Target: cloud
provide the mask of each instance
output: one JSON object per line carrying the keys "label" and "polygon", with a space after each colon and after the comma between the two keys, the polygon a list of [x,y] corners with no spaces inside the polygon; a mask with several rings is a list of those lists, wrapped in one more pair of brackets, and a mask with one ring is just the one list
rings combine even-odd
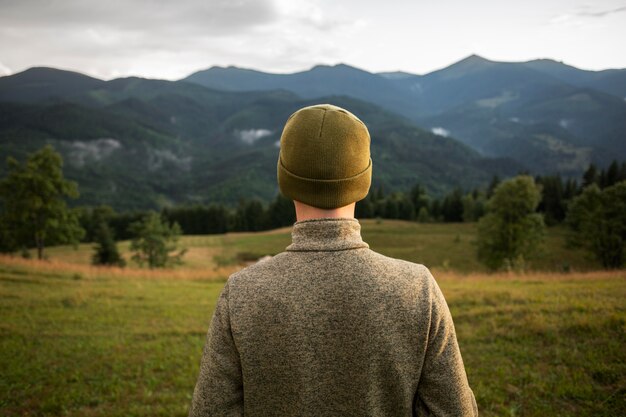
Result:
{"label": "cloud", "polygon": [[2,14],[0,20],[3,24],[28,28],[46,27],[67,28],[89,28],[97,30],[114,29],[131,32],[219,34],[227,34],[237,32],[273,21],[279,16],[273,0],[198,0],[171,2],[165,2],[153,0],[110,0],[106,1],[82,0],[65,0],[61,1],[39,0],[20,1],[0,0]]}
{"label": "cloud", "polygon": [[251,145],[258,140],[262,138],[272,134],[272,131],[265,129],[250,129],[246,130],[237,130],[233,133],[243,142],[249,145]]}
{"label": "cloud", "polygon": [[103,78],[110,78],[122,75],[139,75],[172,78],[179,78],[189,74],[191,67],[198,69],[198,62],[205,62],[204,67],[215,63],[215,57],[226,56],[232,51],[250,52],[254,45],[254,40],[246,44],[246,40],[253,39],[261,28],[275,23],[280,16],[274,0],[198,0],[171,2],[152,0],[112,0],[104,1],[82,0],[36,0],[22,1],[0,0],[0,48],[3,52],[3,63],[16,71],[38,65],[75,69]]}
{"label": "cloud", "polygon": [[442,127],[433,127],[431,130],[433,134],[440,136],[447,137],[450,135],[450,131]]}
{"label": "cloud", "polygon": [[601,10],[597,9],[593,10],[588,6],[582,6],[573,11],[557,15],[550,19],[550,23],[555,24],[571,23],[578,26],[582,24],[578,19],[581,18],[603,18],[617,13],[626,12],[626,6],[622,6],[610,9]]}
{"label": "cloud", "polygon": [[626,6],[623,6],[619,7],[607,10],[587,12],[583,11],[576,13],[578,16],[593,17],[604,17],[613,14],[626,11]]}
{"label": "cloud", "polygon": [[112,138],[101,138],[96,140],[86,141],[73,141],[69,146],[69,163],[77,167],[83,167],[86,163],[99,161],[108,157],[115,151],[122,147],[121,143],[117,140]]}
{"label": "cloud", "polygon": [[172,166],[182,171],[188,172],[191,168],[192,157],[188,156],[178,156],[171,151],[166,149],[158,149],[148,148],[148,169],[151,171],[156,171],[162,169],[166,166],[170,167]]}
{"label": "cloud", "polygon": [[301,0],[297,1],[289,0],[277,0],[278,7],[283,18],[298,22],[298,26],[306,25],[324,31],[330,31],[338,28],[352,25],[356,21],[341,18],[334,14],[330,15],[326,12],[326,8],[321,6],[318,2],[309,0]]}
{"label": "cloud", "polygon": [[34,0],[24,1],[0,0],[0,48],[3,52],[3,63],[16,72],[32,66],[49,66],[81,71],[103,79],[133,75],[158,78],[180,79],[195,71],[214,65],[235,65],[275,72],[290,72],[307,69],[318,63],[334,64],[346,59],[345,51],[350,49],[346,41],[365,30],[364,22],[352,14],[349,19],[343,14],[334,12],[339,6],[330,7],[321,0],[194,0],[166,2],[154,0]]}

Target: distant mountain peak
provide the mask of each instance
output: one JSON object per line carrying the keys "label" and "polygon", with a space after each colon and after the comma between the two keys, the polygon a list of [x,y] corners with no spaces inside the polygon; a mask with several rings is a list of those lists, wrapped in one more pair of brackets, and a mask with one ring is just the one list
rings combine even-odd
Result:
{"label": "distant mountain peak", "polygon": [[538,58],[527,62],[541,62],[548,63],[565,64],[563,63],[565,62],[556,60],[549,58]]}
{"label": "distant mountain peak", "polygon": [[103,81],[101,80],[76,71],[60,69],[51,67],[41,66],[34,66],[36,67],[31,67],[23,71],[6,76],[11,77],[17,78],[22,77],[35,77],[39,79],[46,79],[52,77],[71,77],[76,78],[89,79],[95,81]]}
{"label": "distant mountain peak", "polygon": [[415,77],[419,77],[419,75],[403,71],[392,71],[388,72],[380,72],[376,74],[378,75],[391,80],[399,80],[411,78]]}
{"label": "distant mountain peak", "polygon": [[233,65],[223,66],[215,65],[217,66],[212,66],[209,68],[205,70],[198,71],[198,72],[209,71],[219,72],[246,71],[251,71],[258,72],[257,70],[249,69],[250,68],[245,68]]}
{"label": "distant mountain peak", "polygon": [[465,64],[470,64],[474,65],[479,64],[493,64],[494,62],[476,54],[472,54],[467,57],[461,60],[454,64],[452,65]]}
{"label": "distant mountain peak", "polygon": [[427,75],[442,76],[446,78],[456,78],[475,71],[481,71],[499,63],[492,61],[475,54],[473,54],[449,66],[437,71],[433,72]]}
{"label": "distant mountain peak", "polygon": [[350,65],[343,63],[339,63],[334,65],[323,64],[319,64],[312,67],[310,71],[321,70],[334,69],[347,70],[364,71],[360,69]]}

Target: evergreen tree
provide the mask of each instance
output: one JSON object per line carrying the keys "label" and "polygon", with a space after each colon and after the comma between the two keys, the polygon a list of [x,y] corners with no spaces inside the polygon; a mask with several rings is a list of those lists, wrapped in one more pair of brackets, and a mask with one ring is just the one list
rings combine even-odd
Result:
{"label": "evergreen tree", "polygon": [[208,207],[205,221],[206,221],[208,233],[225,233],[230,230],[228,229],[229,222],[229,212],[225,207],[221,205],[212,204]]}
{"label": "evergreen tree", "polygon": [[421,207],[417,215],[417,221],[421,223],[425,223],[431,220],[430,219],[430,218],[427,207]]}
{"label": "evergreen tree", "polygon": [[623,161],[620,168],[620,174],[619,172],[618,182],[620,182],[626,180],[626,161]]}
{"label": "evergreen tree", "polygon": [[416,217],[414,206],[410,199],[409,199],[405,193],[399,193],[397,197],[398,213],[398,218],[405,220],[412,220]]}
{"label": "evergreen tree", "polygon": [[596,166],[594,164],[590,164],[588,168],[583,175],[583,180],[582,187],[584,188],[591,185],[592,184],[597,184],[599,180]]}
{"label": "evergreen tree", "polygon": [[[577,181],[573,179],[568,179],[565,184],[563,195],[564,200],[568,201],[572,199],[577,195],[579,194],[579,187]],[[567,208],[567,203],[566,205],[566,210]]]}
{"label": "evergreen tree", "polygon": [[488,184],[487,194],[487,198],[490,199],[493,195],[495,191],[495,190],[500,183],[501,182],[500,178],[496,175],[494,175],[489,185]]}
{"label": "evergreen tree", "polygon": [[262,203],[258,200],[253,200],[249,202],[246,208],[246,215],[249,226],[248,230],[253,231],[259,231],[267,229],[267,221],[266,212],[264,207]]}
{"label": "evergreen tree", "polygon": [[416,184],[410,191],[410,200],[412,203],[416,212],[419,213],[420,209],[424,207],[428,208],[429,203],[429,199],[427,194],[424,188],[420,184]]}
{"label": "evergreen tree", "polygon": [[430,211],[429,209],[431,219],[436,222],[441,220],[442,218],[442,213],[441,204],[440,200],[436,199],[432,201],[430,207]]}
{"label": "evergreen tree", "polygon": [[125,261],[121,256],[118,251],[117,245],[114,239],[113,233],[108,225],[105,221],[101,221],[96,230],[94,236],[94,240],[96,244],[92,258],[92,263],[98,265],[125,266]]}
{"label": "evergreen tree", "polygon": [[397,219],[399,214],[398,205],[397,201],[394,199],[390,197],[391,198],[387,198],[384,207],[384,212],[381,216],[382,218],[393,219]]}
{"label": "evergreen tree", "polygon": [[280,193],[279,193],[270,205],[268,209],[268,227],[273,228],[278,228],[292,225],[296,220],[295,206],[292,200],[285,197]]}
{"label": "evergreen tree", "polygon": [[486,202],[484,194],[477,191],[465,195],[462,199],[463,209],[463,213],[462,217],[464,222],[474,222],[480,219],[484,215]]}
{"label": "evergreen tree", "polygon": [[487,204],[487,213],[478,223],[478,259],[492,269],[498,269],[504,266],[512,267],[517,266],[523,267],[526,259],[537,249],[543,238],[545,228],[542,216],[535,212],[541,198],[541,192],[531,176],[519,176],[502,183],[496,187],[494,194]]}
{"label": "evergreen tree", "polygon": [[566,211],[566,204],[564,198],[564,188],[562,180],[560,176],[556,175],[557,176],[538,177],[537,182],[542,188],[542,198],[538,207],[538,211],[544,214],[544,218],[547,225],[553,225],[561,222],[564,220]]}
{"label": "evergreen tree", "polygon": [[62,169],[63,161],[61,156],[49,145],[28,156],[27,160],[23,165],[13,158],[8,158],[8,176],[0,181],[0,199],[1,203],[0,224],[2,249],[8,251],[36,247],[38,258],[43,260],[45,245],[68,243],[77,244],[86,232],[79,224],[77,213],[67,207],[65,197],[77,198],[79,194],[76,183],[64,179]]}
{"label": "evergreen tree", "polygon": [[599,175],[598,184],[601,189],[605,188],[607,185],[607,174],[605,170],[601,170]]}
{"label": "evergreen tree", "polygon": [[462,194],[461,190],[457,188],[451,193],[446,196],[443,201],[441,210],[442,212],[444,222],[463,222],[463,209]]}
{"label": "evergreen tree", "polygon": [[374,193],[374,200],[377,202],[383,200],[384,200],[385,196],[384,189],[382,185],[378,187],[377,187]]}
{"label": "evergreen tree", "polygon": [[619,179],[620,171],[619,165],[618,165],[617,161],[614,160],[610,165],[608,169],[607,170],[606,177],[606,181],[604,185],[604,187],[609,187],[617,183]]}
{"label": "evergreen tree", "polygon": [[371,199],[372,193],[369,193],[367,197],[362,200],[358,201],[355,208],[355,217],[360,218],[374,218],[374,205]]}

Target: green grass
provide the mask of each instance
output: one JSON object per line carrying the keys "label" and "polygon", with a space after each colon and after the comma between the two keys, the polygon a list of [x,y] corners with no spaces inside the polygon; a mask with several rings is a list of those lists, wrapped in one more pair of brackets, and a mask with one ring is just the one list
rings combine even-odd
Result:
{"label": "green grass", "polygon": [[[227,275],[223,270],[213,270],[217,259],[227,263],[282,251],[290,242],[289,228],[271,232],[184,237],[184,245],[190,248],[186,265],[173,272],[89,269],[90,245],[82,245],[78,252],[66,247],[50,248],[49,257],[65,262],[39,262],[0,257],[0,416],[186,416],[197,374],[204,340],[215,302]],[[484,274],[472,254],[475,225],[410,224],[391,221],[365,221],[362,234],[372,248],[385,254],[431,265],[451,309],[471,386],[475,393],[482,416],[626,416],[626,271],[559,274],[542,272],[520,275]],[[563,229],[551,229],[544,254],[532,261],[535,267],[558,271],[566,261],[575,270],[591,270],[595,265],[579,253],[563,247]],[[467,275],[456,271],[479,271]]]}
{"label": "green grass", "polygon": [[501,416],[609,416],[626,415],[626,314],[624,302],[626,298],[626,273],[622,272],[610,277],[573,279],[536,275],[523,278],[495,279],[486,277],[477,279],[444,281],[442,286],[452,312],[469,379],[475,393],[482,415]]}
{"label": "green grass", "polygon": [[37,415],[52,416],[63,415],[86,416],[186,416],[199,363],[199,358],[215,301],[224,283],[180,280],[75,279],[74,274],[32,273],[26,269],[0,265],[0,375],[0,416]]}
{"label": "green grass", "polygon": [[[476,260],[476,223],[445,224],[437,223],[422,224],[413,222],[390,220],[368,220],[361,220],[363,238],[372,249],[388,256],[425,264],[431,268],[457,271],[465,273],[472,272],[486,272],[486,268]],[[201,269],[221,265],[234,265],[242,263],[241,261],[279,253],[291,243],[290,227],[267,232],[259,233],[231,233],[223,235],[195,236],[182,236],[180,245],[188,248],[183,268]],[[536,255],[529,259],[529,270],[562,271],[567,270],[584,271],[601,269],[599,263],[581,250],[568,248],[566,244],[566,229],[562,227],[554,227],[549,229],[544,243]],[[77,252],[68,246],[50,248],[47,253],[51,259],[59,259],[74,263],[89,264],[93,245],[82,244]],[[119,246],[125,257],[129,259],[128,242],[123,242]]]}

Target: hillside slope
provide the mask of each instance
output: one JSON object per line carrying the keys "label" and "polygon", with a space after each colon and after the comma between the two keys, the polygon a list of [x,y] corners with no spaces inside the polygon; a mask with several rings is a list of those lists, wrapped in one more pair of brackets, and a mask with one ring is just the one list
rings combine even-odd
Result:
{"label": "hillside slope", "polygon": [[268,201],[277,194],[276,165],[280,133],[288,116],[299,108],[322,101],[348,108],[364,120],[371,132],[374,167],[374,186],[383,186],[387,191],[406,190],[419,181],[432,193],[438,195],[455,187],[468,188],[486,184],[495,173],[501,176],[514,174],[523,168],[506,160],[487,159],[454,139],[441,137],[420,129],[412,121],[388,112],[375,105],[344,96],[330,96],[307,100],[283,90],[252,92],[217,91],[190,83],[143,79],[134,77],[97,83],[94,88],[67,95],[64,101],[50,100],[51,96],[42,96],[37,104],[28,103],[0,102],[0,154],[24,158],[25,154],[47,143],[53,144],[65,157],[66,176],[79,182],[81,193],[80,204],[109,204],[120,209],[159,207],[172,204],[221,202],[235,205],[240,198],[255,198]]}
{"label": "hillside slope", "polygon": [[[310,70],[292,74],[272,74],[232,67],[224,68],[216,67],[194,73],[184,80],[217,89],[239,91],[266,91],[277,88],[284,89],[306,98],[320,98],[327,95],[340,94],[368,101],[415,121],[419,125],[458,139],[486,156],[509,157],[539,173],[558,173],[577,176],[591,162],[605,167],[613,159],[626,159],[626,104],[623,99],[626,94],[626,70],[584,71],[549,60],[522,62],[495,62],[473,55],[442,69],[425,75],[415,75],[403,72],[374,74],[345,65],[315,67]],[[529,161],[529,155],[543,155],[541,159]]]}

